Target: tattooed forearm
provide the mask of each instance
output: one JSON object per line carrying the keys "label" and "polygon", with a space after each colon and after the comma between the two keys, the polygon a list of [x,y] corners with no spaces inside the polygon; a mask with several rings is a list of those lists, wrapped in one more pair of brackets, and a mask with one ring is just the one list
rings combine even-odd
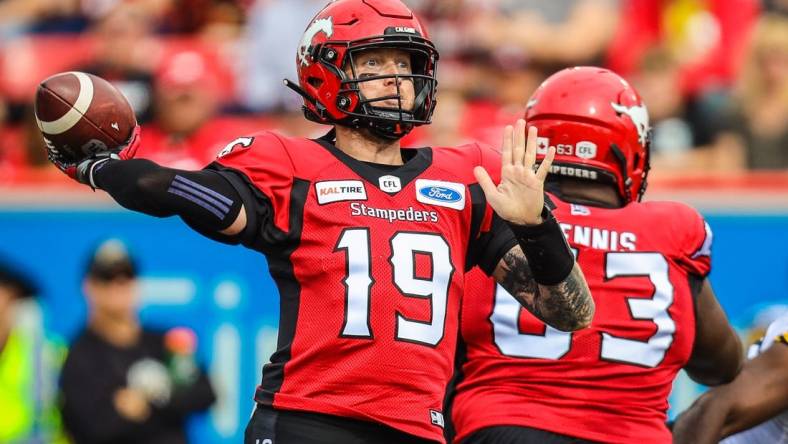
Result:
{"label": "tattooed forearm", "polygon": [[576,263],[570,274],[561,282],[555,285],[545,285],[537,284],[527,263],[525,256],[520,248],[516,246],[506,254],[497,267],[494,274],[495,279],[528,310],[541,320],[551,326],[563,331],[571,331],[586,327],[590,324],[594,313],[594,303],[581,270]]}

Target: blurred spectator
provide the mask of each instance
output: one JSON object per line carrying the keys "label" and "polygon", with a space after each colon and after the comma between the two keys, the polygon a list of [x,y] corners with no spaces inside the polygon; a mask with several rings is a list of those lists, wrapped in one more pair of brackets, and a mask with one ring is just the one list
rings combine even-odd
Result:
{"label": "blurred spectator", "polygon": [[652,137],[651,154],[657,156],[664,154],[676,154],[690,150],[697,144],[691,123],[687,117],[682,93],[677,85],[679,67],[669,51],[664,48],[654,48],[645,54],[638,70],[632,77],[632,82],[641,95],[648,108],[653,133]]}
{"label": "blurred spectator", "polygon": [[0,443],[65,443],[56,400],[56,381],[65,353],[63,345],[43,333],[37,308],[30,299],[37,291],[32,282],[24,275],[4,263],[0,263]]}
{"label": "blurred spectator", "polygon": [[3,42],[24,33],[33,30],[43,22],[49,19],[66,17],[78,15],[80,0],[1,0],[0,5],[0,48]]}
{"label": "blurred spectator", "polygon": [[744,168],[743,151],[726,132],[725,106],[726,98],[740,71],[749,35],[756,20],[759,6],[757,0],[643,0],[636,2],[622,2],[621,24],[607,54],[607,66],[620,73],[629,76],[640,90],[654,120],[654,156],[652,160],[656,176],[685,173],[689,171],[718,172],[732,172]]}
{"label": "blurred spectator", "polygon": [[733,129],[740,135],[746,154],[747,166],[752,169],[788,169],[788,14],[766,14],[760,20],[755,31],[740,81],[735,93],[737,109],[732,120]]}
{"label": "blurred spectator", "polygon": [[240,37],[241,27],[244,20],[244,12],[242,8],[242,1],[236,0],[180,0],[175,2],[171,1],[173,5],[162,18],[162,32],[174,34],[190,34],[195,35],[199,34],[211,40],[217,40],[236,39]]}
{"label": "blurred spectator", "polygon": [[102,243],[90,259],[83,286],[89,309],[89,323],[73,344],[65,362],[61,383],[64,400],[63,413],[65,424],[77,444],[88,443],[128,443],[175,444],[188,442],[183,424],[189,415],[207,409],[216,398],[206,375],[194,362],[195,337],[189,330],[181,329],[172,330],[165,335],[141,327],[137,312],[137,268],[122,242],[112,239]]}
{"label": "blurred spectator", "polygon": [[481,58],[476,72],[478,76],[475,83],[483,87],[471,91],[462,119],[461,127],[469,138],[495,146],[499,145],[503,128],[522,117],[524,106],[531,94],[545,78],[545,71],[525,60],[512,54],[512,57],[501,57],[490,54],[492,59]]}
{"label": "blurred spectator", "polygon": [[730,146],[726,137],[721,136],[723,117],[721,105],[709,106],[709,100],[686,101],[677,85],[680,67],[670,51],[665,48],[653,48],[644,55],[638,71],[632,77],[632,83],[639,90],[644,101],[647,105],[651,119],[652,135],[651,163],[655,177],[679,174],[685,174],[689,171],[731,171],[742,168],[741,150]]}
{"label": "blurred spectator", "polygon": [[475,15],[465,33],[472,44],[476,41],[485,49],[500,53],[500,57],[512,57],[514,48],[532,63],[544,66],[547,75],[566,66],[596,64],[613,36],[618,19],[618,0],[499,0],[491,5],[498,5],[490,13]]}
{"label": "blurred spectator", "polygon": [[[135,8],[153,21],[160,22],[181,0],[80,0],[83,14],[93,21],[99,21],[109,13],[119,8],[124,3],[134,3]],[[191,11],[182,11],[182,15],[188,15]]]}
{"label": "blurred spectator", "polygon": [[95,55],[92,64],[76,69],[97,75],[109,81],[125,95],[134,110],[139,122],[146,122],[151,119],[153,90],[153,79],[152,72],[160,54],[160,43],[156,41],[154,33],[155,19],[144,5],[133,2],[119,2],[107,10],[103,16],[98,17],[91,31],[95,46]]}
{"label": "blurred spectator", "polygon": [[162,165],[182,169],[198,169],[208,164],[225,145],[243,132],[251,132],[252,128],[234,119],[219,118],[220,104],[218,78],[211,60],[202,52],[195,50],[177,51],[166,57],[157,71],[155,81],[154,120],[148,125],[143,126],[143,141],[138,156],[152,160]]}
{"label": "blurred spectator", "polygon": [[445,61],[455,59],[469,46],[467,42],[475,36],[467,34],[467,24],[479,10],[479,6],[467,0],[407,0],[403,3],[408,4],[416,13],[420,17],[427,22],[431,40],[440,51],[442,70]]}
{"label": "blurred spectator", "polygon": [[765,12],[772,13],[777,13],[788,14],[788,0],[763,0],[763,8]]}
{"label": "blurred spectator", "polygon": [[[521,116],[523,107],[529,96],[546,76],[568,64],[589,64],[600,58],[615,29],[617,0],[563,0],[550,2],[505,0],[487,1],[455,0],[445,2],[432,0],[410,0],[411,4],[420,10],[431,23],[432,37],[440,49],[443,66],[439,73],[440,89],[438,104],[445,112],[435,114],[438,125],[418,129],[408,142],[429,143],[474,140],[498,146],[502,128]],[[454,135],[444,134],[452,128],[456,130]]]}
{"label": "blurred spectator", "polygon": [[239,58],[239,97],[248,109],[255,112],[262,112],[280,109],[299,109],[303,99],[282,84],[283,78],[296,79],[294,60],[304,29],[292,23],[302,23],[306,17],[312,18],[325,4],[325,0],[257,0],[249,12],[246,34],[241,51],[244,56]]}
{"label": "blurred spectator", "polygon": [[653,47],[666,47],[679,65],[678,86],[684,97],[698,96],[708,91],[732,86],[740,68],[747,42],[747,38],[757,18],[759,0],[639,0],[621,2],[620,24],[607,52],[607,67],[626,77],[631,76],[642,62],[645,54]]}
{"label": "blurred spectator", "polygon": [[204,21],[199,30],[199,34],[203,39],[217,43],[229,43],[234,46],[242,37],[244,31],[245,13],[243,9],[236,2],[230,1],[217,1],[208,10]]}
{"label": "blurred spectator", "polygon": [[19,170],[25,166],[26,160],[20,135],[18,128],[12,127],[8,121],[9,110],[4,99],[0,95],[0,183],[12,182]]}

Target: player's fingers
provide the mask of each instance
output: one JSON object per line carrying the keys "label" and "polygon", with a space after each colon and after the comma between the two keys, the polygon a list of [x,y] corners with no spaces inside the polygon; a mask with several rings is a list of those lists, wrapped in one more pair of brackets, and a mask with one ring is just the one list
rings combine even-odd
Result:
{"label": "player's fingers", "polygon": [[556,149],[553,145],[548,148],[548,151],[540,165],[536,173],[536,177],[540,182],[544,182],[549,172],[556,153]]}
{"label": "player's fingers", "polygon": [[480,166],[474,168],[473,172],[476,179],[483,191],[486,196],[490,196],[495,192],[497,187],[490,176],[484,168]]}
{"label": "player's fingers", "polygon": [[[532,168],[535,163],[536,157],[536,153],[538,133],[536,127],[530,126],[527,130],[527,140],[525,141],[525,145],[524,166],[527,168]],[[523,137],[525,137],[526,130],[524,129],[523,133]]]}
{"label": "player's fingers", "polygon": [[512,164],[512,135],[513,129],[511,125],[507,125],[504,129],[503,133],[502,146],[501,144],[502,152],[502,166],[506,166]]}
{"label": "player's fingers", "polygon": [[523,165],[525,158],[526,141],[525,128],[525,119],[518,119],[514,128],[512,156],[513,156],[512,161],[514,165]]}

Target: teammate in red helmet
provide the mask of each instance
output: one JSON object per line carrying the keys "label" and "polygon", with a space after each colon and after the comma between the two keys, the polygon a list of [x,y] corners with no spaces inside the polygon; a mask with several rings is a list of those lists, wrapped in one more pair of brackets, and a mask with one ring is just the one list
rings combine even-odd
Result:
{"label": "teammate in red helmet", "polygon": [[444,442],[443,397],[452,372],[465,272],[476,265],[503,284],[529,311],[560,330],[575,330],[590,324],[594,307],[583,276],[554,217],[544,205],[543,182],[553,153],[535,170],[536,132],[526,134],[524,120],[505,130],[502,153],[480,145],[403,149],[398,140],[415,126],[429,123],[435,103],[437,51],[417,18],[399,0],[340,0],[330,3],[309,23],[297,49],[298,84],[288,82],[304,99],[305,117],[335,127],[326,136],[315,140],[287,137],[270,132],[236,138],[220,152],[216,161],[200,172],[169,169],[141,159],[129,159],[133,145],[120,153],[100,153],[76,165],[77,180],[108,192],[122,206],[156,216],[178,216],[198,232],[222,242],[241,244],[264,253],[281,297],[278,348],[263,369],[262,381],[255,394],[257,406],[246,430],[246,444],[401,443]]}
{"label": "teammate in red helmet", "polygon": [[639,444],[666,443],[672,441],[666,422],[667,399],[677,372],[683,367],[694,380],[711,386],[731,380],[740,368],[742,356],[739,340],[718,303],[708,281],[712,239],[711,229],[693,208],[674,202],[642,202],[649,165],[649,125],[647,109],[635,90],[623,79],[611,71],[592,66],[561,70],[546,80],[530,98],[525,117],[538,131],[537,161],[542,161],[551,146],[557,151],[546,185],[554,206],[554,212],[586,276],[598,309],[590,329],[565,333],[539,321],[515,304],[505,288],[475,270],[467,276],[460,324],[466,352],[452,412],[458,442],[465,444],[581,443],[592,442]]}

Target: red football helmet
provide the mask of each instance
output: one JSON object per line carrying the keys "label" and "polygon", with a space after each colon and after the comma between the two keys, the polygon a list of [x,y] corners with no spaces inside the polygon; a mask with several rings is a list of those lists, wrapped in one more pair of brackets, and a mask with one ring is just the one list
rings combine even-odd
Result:
{"label": "red football helmet", "polygon": [[537,151],[537,161],[543,160],[549,146],[556,146],[556,155],[550,174],[607,182],[616,186],[625,203],[640,200],[646,188],[646,179],[649,167],[650,130],[648,112],[639,95],[623,78],[609,70],[596,67],[576,67],[562,70],[545,80],[529,99],[525,115],[528,124],[537,128],[539,136]]}
{"label": "red football helmet", "polygon": [[[369,128],[377,135],[394,140],[405,135],[415,126],[429,124],[436,101],[436,69],[438,53],[420,22],[406,6],[398,0],[338,0],[329,4],[315,16],[305,31],[297,52],[298,85],[286,80],[287,85],[303,96],[305,117],[319,123],[338,124],[355,128]],[[407,75],[398,74],[356,77],[353,57],[361,51],[380,48],[392,48],[407,51],[411,56],[412,73]],[[397,86],[397,94],[368,99],[361,94],[359,86],[363,82],[393,77]],[[413,109],[403,109],[399,86],[404,79],[414,83],[415,99]],[[398,99],[399,107],[376,106],[380,101]],[[346,68],[352,69],[352,75],[346,75]]]}

